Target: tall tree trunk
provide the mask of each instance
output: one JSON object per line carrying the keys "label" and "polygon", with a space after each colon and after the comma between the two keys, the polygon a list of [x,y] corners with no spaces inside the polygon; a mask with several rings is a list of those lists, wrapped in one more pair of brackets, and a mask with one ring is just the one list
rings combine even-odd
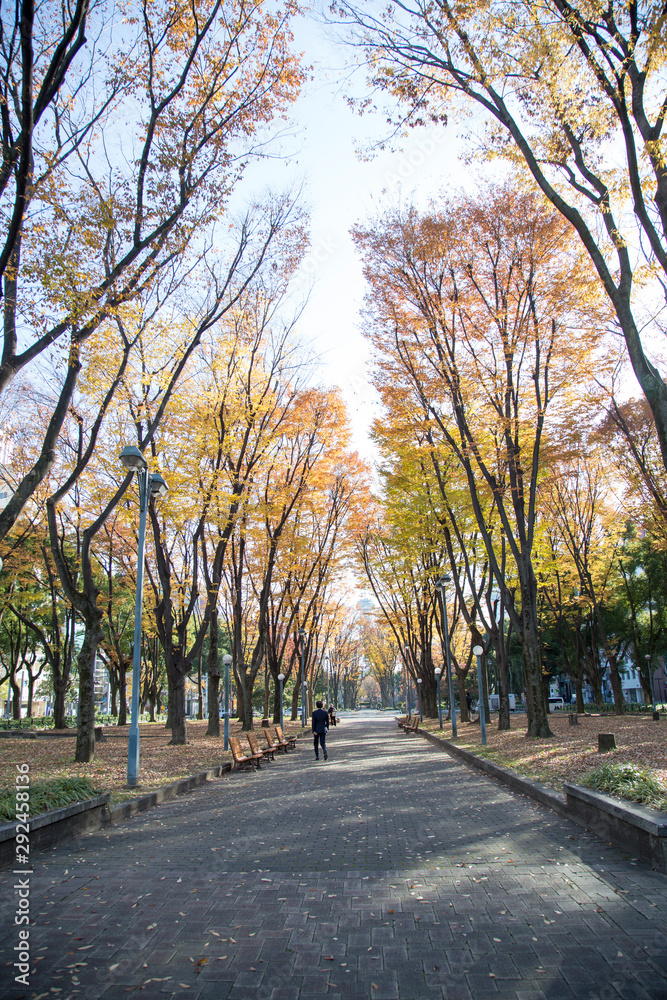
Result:
{"label": "tall tree trunk", "polygon": [[53,682],[54,698],[53,707],[54,729],[63,729],[67,727],[65,711],[65,703],[66,695],[69,685],[69,669],[65,677],[58,668],[53,668]]}
{"label": "tall tree trunk", "polygon": [[486,654],[483,659],[482,670],[482,692],[485,716],[485,720],[490,720],[491,712],[490,714],[489,696],[488,673],[488,660]]}
{"label": "tall tree trunk", "polygon": [[180,662],[173,664],[171,669],[172,677],[170,705],[171,713],[171,727],[172,737],[168,745],[184,745],[188,744],[185,705],[185,668],[187,664]]}
{"label": "tall tree trunk", "polygon": [[299,684],[295,684],[292,695],[292,701],[290,721],[297,721],[299,714],[299,705],[300,697]]}
{"label": "tall tree trunk", "polygon": [[[118,671],[119,679],[119,689],[118,720],[118,726],[125,726],[127,723],[127,664],[119,663]],[[136,682],[133,677],[133,684]]]}
{"label": "tall tree trunk", "polygon": [[280,683],[277,679],[275,682],[273,696],[273,722],[280,724]]}
{"label": "tall tree trunk", "polygon": [[270,675],[268,663],[265,663],[264,682],[264,703],[263,718],[268,718],[269,714],[270,700]]}
{"label": "tall tree trunk", "polygon": [[[218,640],[219,635],[217,606],[212,609],[208,629],[209,641],[208,662],[207,666],[208,672],[208,718],[207,735],[220,736],[220,709],[219,696],[220,674]],[[201,675],[201,653],[199,659],[199,670]]]}
{"label": "tall tree trunk", "polygon": [[470,716],[468,711],[466,693],[466,679],[467,671],[456,671],[456,677],[458,684],[459,691],[460,717],[462,722],[470,722]]}
{"label": "tall tree trunk", "polygon": [[245,670],[239,675],[240,682],[238,690],[240,703],[242,699],[241,709],[239,712],[239,717],[242,723],[242,729],[244,732],[253,731],[253,717],[252,700],[253,686],[252,677],[250,671]]}
{"label": "tall tree trunk", "polygon": [[576,700],[576,711],[581,714],[585,713],[585,707],[583,697],[583,681],[581,673],[576,673],[574,677]]}
{"label": "tall tree trunk", "polygon": [[167,709],[165,725],[166,729],[172,729],[172,721],[174,717],[174,687],[173,682],[170,676],[169,670],[167,670],[168,685],[167,696]]}
{"label": "tall tree trunk", "polygon": [[110,681],[111,701],[110,714],[116,717],[118,716],[118,688],[117,671],[112,669],[109,671]]}
{"label": "tall tree trunk", "polygon": [[[198,702],[197,719],[202,722],[203,719],[203,696],[202,673],[202,669],[203,647],[199,652],[197,659],[197,680]],[[209,675],[209,686],[210,684],[210,673]],[[210,709],[209,711],[209,720],[210,718]],[[210,704],[210,696],[209,698],[209,706]]]}
{"label": "tall tree trunk", "polygon": [[94,680],[97,647],[104,635],[101,623],[103,616],[94,604],[95,610],[90,609],[84,617],[85,625],[84,640],[77,659],[79,679],[79,708],[75,760],[79,763],[88,763],[93,759],[95,750],[95,703]]}
{"label": "tall tree trunk", "polygon": [[11,670],[9,682],[12,694],[12,719],[16,721],[21,720],[21,693],[20,688],[16,680],[16,673],[14,669]]}
{"label": "tall tree trunk", "polygon": [[553,736],[549,726],[547,707],[544,692],[538,628],[531,606],[531,595],[522,591],[522,615],[523,635],[521,635],[528,724],[527,736],[542,738]]}
{"label": "tall tree trunk", "polygon": [[508,664],[505,655],[503,636],[501,635],[497,648],[498,652],[496,662],[498,675],[499,697],[500,698],[498,728],[501,731],[507,731],[511,729],[509,691]]}

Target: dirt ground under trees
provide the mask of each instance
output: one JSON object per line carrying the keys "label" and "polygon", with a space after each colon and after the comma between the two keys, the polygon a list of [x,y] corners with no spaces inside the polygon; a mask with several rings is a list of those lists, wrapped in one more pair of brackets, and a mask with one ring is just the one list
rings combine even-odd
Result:
{"label": "dirt ground under trees", "polygon": [[[223,749],[222,720],[220,737],[206,736],[207,721],[188,721],[188,744],[183,746],[168,746],[172,731],[164,728],[164,723],[140,724],[140,788],[131,790],[123,789],[127,779],[127,756],[129,727],[104,726],[105,739],[96,745],[94,761],[86,764],[74,763],[76,729],[66,736],[49,735],[53,730],[42,731],[36,740],[14,737],[0,737],[0,788],[13,787],[16,763],[30,763],[30,780],[32,785],[49,779],[71,777],[87,777],[100,792],[109,792],[113,803],[144,794],[163,785],[231,761],[231,754]],[[283,732],[294,734],[301,732],[300,724],[285,720]],[[241,724],[233,719],[230,723],[230,736],[241,735]]]}
{"label": "dirt ground under trees", "polygon": [[[512,731],[500,733],[497,728],[498,715],[494,712],[487,726],[487,746],[481,747],[480,724],[458,723],[457,745],[517,771],[527,777],[561,791],[564,782],[579,782],[583,775],[605,763],[630,763],[653,772],[658,779],[667,786],[667,718],[663,715],[659,721],[653,721],[651,716],[580,715],[578,726],[569,725],[568,716],[554,713],[549,716],[549,723],[554,735],[547,739],[535,739],[525,736],[525,716],[515,715],[511,717]],[[598,748],[598,733],[611,733],[615,735],[617,749],[600,755]],[[451,739],[451,725],[443,720],[442,734],[437,720],[426,719],[422,727]]]}

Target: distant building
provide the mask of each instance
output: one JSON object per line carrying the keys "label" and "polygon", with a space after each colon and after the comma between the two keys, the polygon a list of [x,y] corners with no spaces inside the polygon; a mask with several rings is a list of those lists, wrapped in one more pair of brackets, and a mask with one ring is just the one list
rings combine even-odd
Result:
{"label": "distant building", "polygon": [[356,607],[359,613],[365,617],[371,617],[375,614],[377,607],[373,601],[368,598],[361,598],[357,603]]}

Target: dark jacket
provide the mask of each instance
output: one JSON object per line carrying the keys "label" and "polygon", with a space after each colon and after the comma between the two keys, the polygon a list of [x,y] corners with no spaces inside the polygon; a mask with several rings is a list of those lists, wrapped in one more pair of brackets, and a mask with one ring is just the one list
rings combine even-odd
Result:
{"label": "dark jacket", "polygon": [[323,734],[329,729],[329,718],[327,712],[323,709],[316,709],[312,715],[312,730],[314,733]]}

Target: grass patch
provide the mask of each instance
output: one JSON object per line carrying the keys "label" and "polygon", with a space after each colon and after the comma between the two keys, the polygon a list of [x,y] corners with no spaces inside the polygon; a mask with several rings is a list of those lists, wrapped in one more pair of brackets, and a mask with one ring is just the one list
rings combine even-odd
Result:
{"label": "grass patch", "polygon": [[[55,779],[51,781],[35,784],[29,788],[30,818],[54,809],[95,797],[100,792],[93,787],[90,779],[77,777]],[[12,822],[16,819],[15,805],[15,789],[2,789],[0,793],[0,822]]]}
{"label": "grass patch", "polygon": [[608,763],[597,768],[583,777],[581,783],[586,787],[613,795],[631,801],[640,803],[660,811],[667,811],[667,788],[662,784],[649,772],[630,764]]}

